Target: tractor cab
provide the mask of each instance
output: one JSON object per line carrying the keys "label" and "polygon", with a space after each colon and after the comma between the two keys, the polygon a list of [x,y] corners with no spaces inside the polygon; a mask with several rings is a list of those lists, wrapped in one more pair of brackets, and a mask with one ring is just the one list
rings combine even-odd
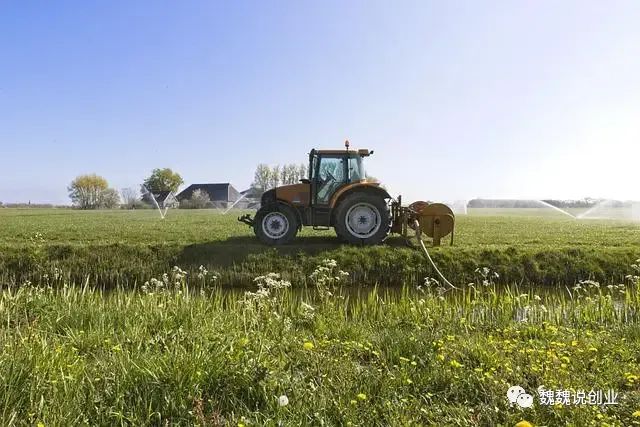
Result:
{"label": "tractor cab", "polygon": [[346,144],[346,150],[311,150],[309,157],[309,179],[302,181],[310,185],[310,204],[318,206],[329,205],[334,194],[341,188],[350,184],[367,182],[363,159],[374,152],[365,149],[359,150],[349,150],[348,141]]}

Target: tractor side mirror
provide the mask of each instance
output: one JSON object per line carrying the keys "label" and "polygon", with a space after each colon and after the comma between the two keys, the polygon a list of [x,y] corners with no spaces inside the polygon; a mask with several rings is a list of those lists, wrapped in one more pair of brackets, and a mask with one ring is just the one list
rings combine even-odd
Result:
{"label": "tractor side mirror", "polygon": [[312,182],[308,179],[305,178],[301,179],[298,181],[304,184],[309,184]]}

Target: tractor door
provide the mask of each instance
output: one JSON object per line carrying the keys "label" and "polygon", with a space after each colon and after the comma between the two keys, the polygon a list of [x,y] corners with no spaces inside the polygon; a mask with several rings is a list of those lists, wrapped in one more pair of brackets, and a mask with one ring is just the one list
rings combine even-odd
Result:
{"label": "tractor door", "polygon": [[311,190],[312,225],[317,226],[330,226],[330,210],[329,203],[333,195],[337,190],[348,182],[348,160],[347,156],[335,154],[317,154],[311,164],[312,169]]}

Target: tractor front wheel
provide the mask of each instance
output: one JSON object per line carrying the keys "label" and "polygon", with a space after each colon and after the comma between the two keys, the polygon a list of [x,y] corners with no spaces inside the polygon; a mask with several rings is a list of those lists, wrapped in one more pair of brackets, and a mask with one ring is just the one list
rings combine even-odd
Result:
{"label": "tractor front wheel", "polygon": [[259,239],[263,242],[270,245],[279,245],[287,243],[294,239],[297,233],[299,226],[296,216],[292,208],[282,204],[273,204],[264,206],[259,209],[254,220],[254,232]]}
{"label": "tractor front wheel", "polygon": [[374,245],[383,241],[388,235],[390,228],[390,213],[385,199],[377,195],[363,192],[364,193],[355,193],[348,196],[340,202],[336,210],[335,223],[334,225],[338,236],[350,243],[357,244]]}

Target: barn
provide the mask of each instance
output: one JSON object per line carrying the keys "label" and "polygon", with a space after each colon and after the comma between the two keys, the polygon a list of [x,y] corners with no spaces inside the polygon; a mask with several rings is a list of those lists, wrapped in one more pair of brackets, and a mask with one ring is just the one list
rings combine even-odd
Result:
{"label": "barn", "polygon": [[238,200],[241,196],[240,192],[233,187],[230,183],[206,183],[204,184],[192,184],[178,194],[176,197],[179,202],[190,200],[193,194],[196,190],[200,190],[208,195],[214,207],[226,208]]}

